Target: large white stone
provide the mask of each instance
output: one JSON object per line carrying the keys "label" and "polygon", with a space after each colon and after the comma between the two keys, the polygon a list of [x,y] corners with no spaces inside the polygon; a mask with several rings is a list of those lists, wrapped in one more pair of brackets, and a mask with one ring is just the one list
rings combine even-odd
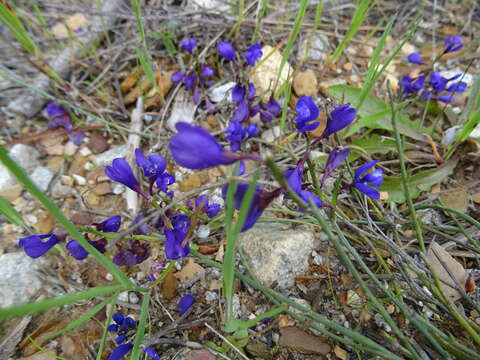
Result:
{"label": "large white stone", "polygon": [[124,145],[119,146],[108,150],[95,156],[93,160],[93,162],[96,166],[101,167],[110,166],[112,162],[115,158],[122,158],[126,157],[128,149],[128,147],[125,143]]}
{"label": "large white stone", "polygon": [[48,264],[47,260],[43,258],[33,259],[29,257],[23,252],[8,253],[0,256],[0,308],[9,307],[30,301],[45,285],[39,272],[40,269]]}
{"label": "large white stone", "polygon": [[[9,152],[9,156],[21,167],[29,173],[34,170],[34,168],[40,165],[38,160],[39,156],[39,152],[34,148],[30,146],[22,144],[16,144],[11,148]],[[0,190],[16,184],[17,182],[14,176],[0,163]]]}
{"label": "large white stone", "polygon": [[308,261],[314,246],[314,233],[304,228],[286,229],[282,224],[258,224],[243,234],[239,238],[239,245],[244,252],[254,274],[261,282],[268,286],[276,282],[280,289],[287,289],[293,286],[295,282],[295,275],[307,272],[309,265]]}

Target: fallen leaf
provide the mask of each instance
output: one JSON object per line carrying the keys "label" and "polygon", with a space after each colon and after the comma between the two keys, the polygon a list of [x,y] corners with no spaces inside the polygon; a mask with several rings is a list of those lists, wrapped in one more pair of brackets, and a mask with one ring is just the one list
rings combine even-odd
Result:
{"label": "fallen leaf", "polygon": [[205,274],[205,269],[201,266],[197,264],[194,260],[190,258],[187,263],[180,271],[175,274],[176,277],[182,284],[204,276]]}
{"label": "fallen leaf", "polygon": [[165,278],[162,283],[161,291],[163,296],[168,300],[172,299],[176,296],[177,292],[177,279],[173,273],[169,273]]}
{"label": "fallen leaf", "polygon": [[134,67],[121,83],[120,85],[120,89],[122,93],[123,94],[127,93],[131,88],[135,86],[139,78],[142,74],[143,73],[141,67],[136,66],[138,67]]}
{"label": "fallen leaf", "polygon": [[285,327],[280,330],[281,332],[281,336],[278,344],[288,347],[297,351],[303,354],[321,355],[325,355],[330,352],[331,348],[326,342],[326,338],[312,335],[296,327]]}
{"label": "fallen leaf", "polygon": [[442,204],[450,208],[457,210],[461,212],[466,212],[468,205],[468,196],[467,192],[465,188],[456,188],[455,190],[442,192],[439,198]]}
{"label": "fallen leaf", "polygon": [[270,347],[266,344],[261,342],[256,342],[254,343],[249,343],[246,345],[246,349],[249,354],[256,358],[260,358],[262,359],[269,360],[273,359],[273,355],[272,355]]}
{"label": "fallen leaf", "polygon": [[189,351],[186,355],[186,360],[215,360],[215,356],[209,351],[206,349],[201,349],[199,350],[193,350]]}
{"label": "fallen leaf", "polygon": [[452,301],[458,300],[461,296],[460,292],[457,290],[457,286],[463,288],[464,288],[468,275],[463,266],[457,261],[441,246],[434,241],[432,241],[427,252],[426,258],[432,269],[432,271],[440,281],[440,286],[445,296],[446,296]]}

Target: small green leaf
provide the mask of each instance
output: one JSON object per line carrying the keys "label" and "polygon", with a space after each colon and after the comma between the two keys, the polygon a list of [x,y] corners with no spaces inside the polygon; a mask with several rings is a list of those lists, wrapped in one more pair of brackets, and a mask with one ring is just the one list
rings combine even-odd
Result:
{"label": "small green leaf", "polygon": [[[387,104],[373,95],[368,94],[365,99],[362,106],[358,112],[360,118],[351,125],[344,136],[347,137],[352,135],[362,128],[366,127],[370,129],[380,129],[393,131],[391,120],[391,109]],[[400,114],[398,119],[399,123],[399,131],[401,134],[416,140],[424,140],[422,133],[431,133],[431,130],[427,128],[421,128],[418,121],[411,121],[407,115]],[[329,94],[338,100],[353,103],[357,103],[363,89],[345,85],[335,85],[328,88]]]}
{"label": "small green leaf", "polygon": [[[360,148],[369,154],[385,154],[391,151],[396,151],[396,144],[394,139],[384,136],[377,134],[373,134],[365,138],[358,138],[352,140],[352,144]],[[404,149],[409,149],[413,148],[413,146],[405,142]]]}
{"label": "small green leaf", "polygon": [[[443,181],[447,176],[451,174],[457,165],[458,159],[451,159],[438,168],[423,171],[409,177],[408,185],[413,200],[415,198],[423,191],[427,191],[434,185]],[[399,177],[389,177],[391,178],[386,178],[379,190],[388,192],[388,201],[392,201],[398,203],[402,203],[406,201],[405,195],[403,190],[402,179]]]}
{"label": "small green leaf", "polygon": [[7,200],[0,196],[0,213],[12,224],[20,226],[24,224],[23,220],[21,216],[12,206]]}

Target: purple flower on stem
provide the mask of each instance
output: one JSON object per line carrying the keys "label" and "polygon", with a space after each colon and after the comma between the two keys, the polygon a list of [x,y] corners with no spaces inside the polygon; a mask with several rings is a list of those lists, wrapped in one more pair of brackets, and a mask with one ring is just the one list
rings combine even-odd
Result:
{"label": "purple flower on stem", "polygon": [[273,118],[279,114],[281,110],[281,107],[279,103],[272,97],[271,97],[266,105],[262,104],[261,107],[262,107],[262,111],[260,111],[260,117],[262,122],[266,123],[270,122]]}
{"label": "purple flower on stem", "polygon": [[71,240],[66,244],[66,248],[69,254],[73,257],[78,260],[82,260],[86,258],[89,254],[76,240]]}
{"label": "purple flower on stem", "polygon": [[189,219],[187,215],[183,214],[177,214],[170,219],[173,227],[172,229],[166,228],[164,230],[164,234],[166,238],[164,243],[165,253],[166,258],[170,260],[175,260],[188,255],[190,250],[189,243],[185,241],[190,229],[191,224]]}
{"label": "purple flower on stem", "polygon": [[285,169],[284,176],[287,180],[287,182],[294,192],[304,201],[309,204],[311,198],[317,207],[322,207],[323,203],[320,198],[316,195],[309,191],[302,188],[302,171],[298,166],[294,168]]}
{"label": "purple flower on stem", "polygon": [[180,312],[179,311],[180,316],[181,316],[186,313],[188,309],[192,306],[195,301],[195,298],[191,295],[190,294],[182,297],[179,302],[178,305]]}
{"label": "purple flower on stem", "polygon": [[319,126],[319,122],[314,121],[319,117],[319,108],[315,103],[312,97],[308,96],[301,96],[298,100],[296,106],[297,116],[294,120],[296,123],[296,127],[299,133],[308,131],[312,131]]}
{"label": "purple flower on stem", "polygon": [[49,251],[52,247],[56,245],[59,241],[55,234],[51,234],[32,235],[25,237],[19,239],[19,246],[22,247],[27,255],[32,258],[37,258],[42,256]]}
{"label": "purple flower on stem", "polygon": [[51,117],[53,118],[61,116],[68,114],[68,112],[64,106],[58,103],[51,101],[50,100],[48,104],[45,108],[45,113],[47,117]]}
{"label": "purple flower on stem", "polygon": [[[143,223],[143,224],[136,228],[133,232],[134,235],[143,235],[147,236],[148,234],[148,228],[147,223]],[[139,215],[140,216],[136,216],[131,225],[133,226],[138,224],[139,223],[143,220],[144,220],[144,217]]]}
{"label": "purple flower on stem", "polygon": [[202,76],[207,77],[211,77],[215,75],[215,71],[211,68],[208,66],[203,66],[202,69]]}
{"label": "purple flower on stem", "polygon": [[380,188],[382,184],[383,180],[383,169],[375,169],[372,173],[365,174],[379,161],[373,160],[361,166],[355,171],[354,176],[354,181],[352,185],[364,194],[369,197],[376,200],[380,199],[380,192],[375,188]]}
{"label": "purple flower on stem", "polygon": [[430,78],[430,83],[432,87],[434,92],[438,93],[444,91],[446,88],[447,83],[449,79],[446,78],[440,75],[440,72],[435,71],[431,73]]}
{"label": "purple flower on stem", "polygon": [[161,360],[161,359],[157,352],[151,347],[146,347],[144,350],[145,353],[153,360]]}
{"label": "purple flower on stem", "polygon": [[460,81],[448,86],[447,91],[449,92],[456,93],[461,93],[465,91],[467,87],[467,83],[462,81]]}
{"label": "purple flower on stem", "polygon": [[445,55],[447,53],[454,52],[460,50],[463,46],[462,42],[460,38],[456,36],[446,36],[448,37],[444,40],[444,44],[446,47],[444,51]]}
{"label": "purple flower on stem", "polygon": [[105,168],[105,173],[109,178],[126,186],[132,190],[147,198],[147,197],[143,192],[130,166],[126,160],[122,158],[117,158],[113,160],[112,165]]}
{"label": "purple flower on stem", "polygon": [[135,149],[135,156],[137,165],[142,168],[144,175],[152,182],[156,180],[160,175],[164,173],[167,164],[165,158],[157,154],[153,154],[145,157],[143,153],[140,149]]}
{"label": "purple flower on stem", "polygon": [[262,47],[260,44],[255,44],[251,46],[250,46],[244,54],[245,57],[247,61],[250,66],[254,66],[257,61],[263,56]]}
{"label": "purple flower on stem", "polygon": [[191,125],[183,122],[176,123],[177,134],[171,138],[169,145],[170,152],[175,161],[182,166],[191,169],[200,170],[213,167],[220,165],[226,165],[231,164],[237,160],[236,158],[228,157],[228,153],[217,141],[210,133],[200,126]]}
{"label": "purple flower on stem", "polygon": [[222,41],[218,43],[218,48],[219,54],[227,60],[230,61],[234,61],[235,59],[235,51],[232,45],[227,41]]}
{"label": "purple flower on stem", "polygon": [[324,168],[324,173],[319,187],[323,187],[325,181],[331,173],[343,163],[350,153],[350,149],[345,149],[341,150],[337,145],[330,153],[327,159],[326,164]]}
{"label": "purple flower on stem", "polygon": [[184,80],[185,74],[184,72],[183,72],[174,72],[171,76],[171,81],[174,83],[179,83]]}
{"label": "purple flower on stem", "polygon": [[196,39],[192,38],[187,38],[183,40],[180,45],[184,51],[191,53],[193,52],[197,45],[197,43]]}
{"label": "purple flower on stem", "polygon": [[413,52],[415,53],[411,53],[407,58],[409,60],[407,61],[413,64],[422,64],[423,61],[422,58],[421,54],[417,52]]}
{"label": "purple flower on stem", "polygon": [[193,73],[189,73],[185,78],[184,85],[185,83],[185,88],[189,89],[193,87],[195,85],[197,78],[197,76]]}
{"label": "purple flower on stem", "polygon": [[128,240],[127,246],[121,245],[117,245],[118,249],[115,255],[112,260],[115,265],[119,266],[131,266],[139,264],[146,260],[151,254],[151,249],[148,243],[143,243],[138,240]]}
{"label": "purple flower on stem", "polygon": [[[242,227],[241,232],[247,231],[249,229],[256,223],[265,209],[271,202],[274,198],[280,194],[281,189],[276,190],[272,192],[264,191],[258,184],[255,189],[253,197],[244,223]],[[235,190],[234,197],[234,205],[237,210],[240,210],[242,203],[247,191],[249,184],[243,183],[238,183]],[[222,196],[226,201],[229,185],[227,183],[222,189]]]}
{"label": "purple flower on stem", "polygon": [[175,178],[173,175],[166,173],[162,173],[156,180],[156,184],[159,189],[164,192],[167,193],[168,189],[168,186],[174,183],[175,182]]}
{"label": "purple flower on stem", "polygon": [[219,204],[209,204],[208,196],[204,195],[200,195],[196,200],[195,204],[197,207],[201,206],[201,209],[206,213],[209,218],[215,217],[220,211],[221,209],[221,205]]}
{"label": "purple flower on stem", "polygon": [[351,124],[355,118],[357,113],[354,108],[350,107],[350,103],[347,103],[336,108],[331,112],[324,132],[321,137],[326,137],[331,135],[345,128]]}
{"label": "purple flower on stem", "polygon": [[98,225],[98,230],[104,232],[116,232],[120,229],[121,223],[121,216],[117,215],[109,218],[104,221]]}
{"label": "purple flower on stem", "polygon": [[408,76],[403,76],[401,81],[400,82],[400,86],[402,89],[403,94],[404,98],[412,94],[416,93],[424,86],[425,82],[425,75],[423,75],[415,79],[412,79]]}
{"label": "purple flower on stem", "polygon": [[122,359],[130,352],[133,347],[133,344],[127,343],[128,344],[124,344],[120,345],[113,350],[110,355],[108,359],[109,360],[118,360]]}
{"label": "purple flower on stem", "polygon": [[234,88],[232,90],[232,101],[236,103],[239,103],[243,101],[245,96],[246,91],[244,87],[240,84],[236,84]]}
{"label": "purple flower on stem", "polygon": [[252,137],[256,137],[259,132],[257,124],[251,124],[246,126],[242,126],[239,121],[234,120],[230,123],[228,128],[225,131],[225,133],[230,134],[225,138],[230,141],[230,147],[232,152],[235,152],[239,150],[242,142]]}

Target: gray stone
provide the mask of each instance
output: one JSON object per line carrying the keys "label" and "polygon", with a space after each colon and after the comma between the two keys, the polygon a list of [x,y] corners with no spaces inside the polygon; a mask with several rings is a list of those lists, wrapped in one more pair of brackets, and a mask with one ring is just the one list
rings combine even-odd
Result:
{"label": "gray stone", "polygon": [[[21,167],[29,173],[34,170],[34,168],[40,165],[38,160],[39,154],[37,150],[33,147],[22,144],[16,144],[11,148],[9,152],[9,156]],[[16,184],[17,182],[15,178],[4,166],[0,164],[0,190],[5,188]]]}
{"label": "gray stone", "polygon": [[115,158],[122,158],[126,157],[128,149],[128,147],[126,144],[111,149],[97,155],[95,157],[93,160],[94,165],[101,167],[110,166],[112,162]]}
{"label": "gray stone", "polygon": [[294,285],[296,274],[303,273],[308,270],[308,259],[314,247],[314,233],[304,228],[290,229],[285,230],[284,226],[279,224],[258,224],[248,231],[242,234],[239,238],[239,245],[244,252],[255,276],[263,283],[268,286],[277,281],[279,289],[288,289]]}
{"label": "gray stone", "polygon": [[225,100],[231,100],[231,91],[236,84],[235,82],[230,82],[223,84],[210,88],[207,92],[207,94],[209,98],[212,102],[217,103],[221,102]]}
{"label": "gray stone", "polygon": [[230,4],[229,6],[228,1],[222,0],[191,0],[190,4],[194,9],[201,10],[208,10],[220,12],[227,12],[230,8]]}
{"label": "gray stone", "polygon": [[37,166],[33,172],[32,171],[31,177],[35,184],[43,191],[47,191],[48,187],[52,180],[54,176],[53,172],[47,167],[43,166]]}
{"label": "gray stone", "polygon": [[303,60],[307,53],[308,45],[310,42],[310,47],[308,55],[308,58],[313,61],[323,61],[328,51],[328,47],[330,40],[326,35],[320,34],[316,34],[310,39],[309,35],[301,41],[297,55],[297,60]]}
{"label": "gray stone", "polygon": [[74,191],[70,186],[64,185],[61,183],[62,182],[58,180],[54,182],[54,183],[51,190],[51,193],[54,198],[65,198],[70,197],[74,195]]}
{"label": "gray stone", "polygon": [[44,258],[32,259],[22,252],[4,254],[0,256],[0,308],[9,307],[30,301],[45,285],[42,280],[39,270],[47,265],[48,261]]}

